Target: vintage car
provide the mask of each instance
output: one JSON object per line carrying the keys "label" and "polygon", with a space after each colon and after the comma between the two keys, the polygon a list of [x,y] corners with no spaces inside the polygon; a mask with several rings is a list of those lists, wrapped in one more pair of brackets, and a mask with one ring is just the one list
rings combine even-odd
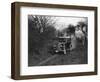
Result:
{"label": "vintage car", "polygon": [[57,43],[58,44],[53,45],[51,49],[51,53],[54,54],[66,54],[68,50],[69,51],[70,50],[71,40],[71,38],[69,37],[59,37]]}

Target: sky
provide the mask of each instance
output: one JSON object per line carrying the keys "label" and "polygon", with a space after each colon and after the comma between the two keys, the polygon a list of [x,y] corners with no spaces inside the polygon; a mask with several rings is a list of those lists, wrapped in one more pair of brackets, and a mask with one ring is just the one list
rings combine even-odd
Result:
{"label": "sky", "polygon": [[76,26],[79,21],[81,21],[86,22],[87,20],[87,18],[85,17],[55,17],[56,21],[55,28],[59,30],[61,30],[65,28],[67,28],[68,25],[71,24],[75,26]]}

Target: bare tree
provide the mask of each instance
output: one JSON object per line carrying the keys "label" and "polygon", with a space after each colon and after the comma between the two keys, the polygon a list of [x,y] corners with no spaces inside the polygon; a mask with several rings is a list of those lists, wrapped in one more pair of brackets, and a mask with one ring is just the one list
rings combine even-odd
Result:
{"label": "bare tree", "polygon": [[48,26],[54,26],[55,22],[53,19],[55,18],[49,16],[45,16],[35,15],[36,16],[30,15],[32,18],[33,23],[36,25],[35,28],[38,28],[39,31],[42,32],[46,30],[47,28],[48,30]]}
{"label": "bare tree", "polygon": [[79,21],[78,24],[81,29],[82,33],[83,31],[84,36],[82,40],[84,47],[87,48],[88,40],[88,32],[87,34],[88,30],[88,22],[86,21],[82,22],[84,21]]}
{"label": "bare tree", "polygon": [[[84,21],[79,21],[78,24],[81,28],[84,34],[85,33],[86,33],[88,29],[87,26],[87,21],[82,22]],[[86,30],[86,31],[83,30],[84,26]]]}
{"label": "bare tree", "polygon": [[43,49],[44,46],[47,45],[48,41],[55,37],[55,32],[56,30],[54,26],[55,22],[53,19],[53,17],[47,16],[40,16],[36,15],[32,16],[34,15],[29,15],[28,18],[28,37],[29,35],[28,39],[30,40],[28,42],[29,46],[28,44],[29,48],[29,52],[33,52],[33,51],[39,54],[40,50]]}

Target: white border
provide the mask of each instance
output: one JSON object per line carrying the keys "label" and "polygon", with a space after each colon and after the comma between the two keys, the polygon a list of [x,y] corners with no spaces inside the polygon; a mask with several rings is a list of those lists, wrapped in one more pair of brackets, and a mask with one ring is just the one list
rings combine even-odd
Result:
{"label": "white border", "polygon": [[[20,10],[20,35],[21,33],[20,38],[20,44],[21,42],[20,47],[20,75],[35,75],[46,74],[61,73],[68,73],[81,72],[85,72],[94,71],[94,11],[82,10],[60,9],[45,8],[29,7],[21,7]],[[63,65],[59,66],[61,65],[55,66],[38,66],[28,67],[28,14],[39,15],[47,15],[62,16],[73,16],[88,17],[88,64],[74,65]]]}

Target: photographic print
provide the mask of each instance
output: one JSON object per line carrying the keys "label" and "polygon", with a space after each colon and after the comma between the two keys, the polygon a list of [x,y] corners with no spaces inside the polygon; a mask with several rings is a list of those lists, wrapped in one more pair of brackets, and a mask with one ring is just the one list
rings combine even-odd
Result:
{"label": "photographic print", "polygon": [[59,5],[55,4],[31,3],[19,2],[15,2],[11,4],[11,55],[11,78],[16,80],[31,79],[46,78],[63,77],[76,76],[93,75],[97,75],[97,24],[97,7],[87,6],[67,5],[63,5],[59,4]]}
{"label": "photographic print", "polygon": [[40,66],[57,65],[63,65],[80,64],[87,64],[88,62],[87,58],[88,56],[87,50],[88,44],[88,37],[87,33],[88,25],[88,18],[86,17],[78,17],[64,16],[66,17],[58,16],[54,16],[36,15],[28,15],[28,66]]}

